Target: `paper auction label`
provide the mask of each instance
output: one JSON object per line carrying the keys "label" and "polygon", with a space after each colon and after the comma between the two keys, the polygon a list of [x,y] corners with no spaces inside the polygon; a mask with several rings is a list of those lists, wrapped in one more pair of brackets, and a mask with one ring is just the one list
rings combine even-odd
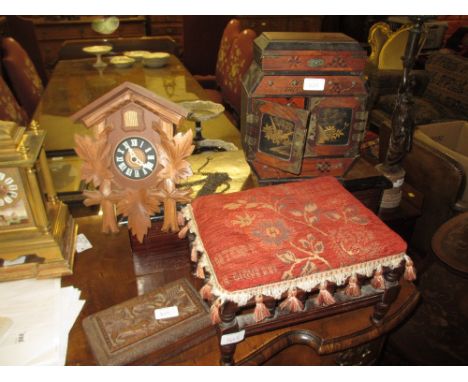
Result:
{"label": "paper auction label", "polygon": [[323,91],[325,87],[325,79],[323,78],[305,78],[303,84],[303,90],[318,91]]}
{"label": "paper auction label", "polygon": [[158,320],[163,319],[167,319],[180,316],[179,315],[178,308],[177,306],[171,306],[173,307],[169,307],[157,309],[154,310],[155,318]]}
{"label": "paper auction label", "polygon": [[84,234],[81,233],[77,235],[76,242],[76,246],[75,248],[77,253],[80,253],[88,249],[92,248],[92,246],[90,242]]}
{"label": "paper auction label", "polygon": [[233,333],[226,334],[221,337],[221,345],[227,345],[236,343],[240,342],[244,339],[245,335],[245,330],[241,330],[241,331]]}

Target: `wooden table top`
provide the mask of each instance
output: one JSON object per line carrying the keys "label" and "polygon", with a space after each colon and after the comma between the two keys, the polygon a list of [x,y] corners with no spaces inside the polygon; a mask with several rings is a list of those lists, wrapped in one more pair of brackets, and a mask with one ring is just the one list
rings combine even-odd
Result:
{"label": "wooden table top", "polygon": [[[84,233],[94,247],[75,256],[74,274],[62,278],[62,286],[73,285],[82,291],[81,297],[87,301],[70,333],[66,365],[92,365],[96,364],[82,326],[82,320],[89,315],[150,291],[169,282],[185,277],[198,289],[201,285],[200,280],[191,275],[188,244],[185,240],[179,240],[175,234],[160,234],[161,249],[158,255],[146,256],[132,256],[127,227],[122,226],[119,233],[110,235],[101,234],[101,219],[98,215],[78,218],[79,232]],[[392,329],[410,313],[418,301],[419,295],[413,284],[403,281],[399,296],[379,327],[372,324],[370,318],[374,307],[368,307],[249,337],[239,344],[235,356],[236,363],[262,363],[271,356],[272,351],[280,352],[285,347],[284,355],[266,362],[270,364],[316,364],[330,363],[330,358],[337,357],[333,353],[374,340]],[[216,335],[198,345],[164,361],[164,365],[218,365],[220,356]],[[292,346],[288,356],[286,348],[292,345],[301,348],[299,352]],[[170,252],[171,256],[165,256]]]}
{"label": "wooden table top", "polygon": [[[183,65],[177,57],[171,55],[169,63],[161,68],[145,68],[141,62],[136,62],[131,68],[119,69],[110,64],[100,71],[92,66],[96,58],[59,61],[54,70],[35,113],[34,118],[46,132],[45,149],[50,157],[49,164],[57,194],[64,195],[70,199],[80,198],[76,193],[85,188],[79,177],[81,161],[73,152],[75,134],[91,134],[81,122],[73,123],[70,116],[123,82],[129,81],[144,87],[176,103],[200,99],[206,99],[204,90]],[[240,191],[250,180],[250,169],[241,150],[228,152],[209,152],[190,157],[189,161],[195,174],[187,180],[195,191],[198,192],[209,186],[219,190],[229,187],[230,191]],[[223,114],[216,118],[202,123],[203,137],[211,139],[219,139],[233,143],[240,149],[240,132],[226,115]],[[190,128],[194,129],[195,125],[193,121],[184,121],[179,129],[184,132]],[[109,58],[104,55],[103,60],[108,62]],[[229,177],[229,182],[225,181]]]}
{"label": "wooden table top", "polygon": [[[74,146],[74,134],[90,134],[83,124],[71,122],[70,116],[123,82],[130,81],[176,103],[206,98],[204,90],[191,74],[187,70],[176,56],[171,55],[169,63],[161,68],[145,68],[141,62],[137,62],[130,68],[120,69],[111,64],[101,70],[92,67],[97,58],[58,61],[35,113],[33,119],[39,122],[40,127],[46,130],[45,148],[47,152],[72,150]],[[221,139],[231,142],[240,147],[240,132],[223,113],[217,118],[203,123],[203,133],[206,138]],[[185,121],[182,126],[181,131],[194,127],[194,123],[190,121]],[[109,62],[109,57],[103,56],[104,62]]]}

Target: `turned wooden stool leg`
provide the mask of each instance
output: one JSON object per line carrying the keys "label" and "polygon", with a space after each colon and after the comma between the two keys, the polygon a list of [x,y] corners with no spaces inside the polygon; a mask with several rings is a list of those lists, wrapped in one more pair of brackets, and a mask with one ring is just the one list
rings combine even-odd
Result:
{"label": "turned wooden stool leg", "polygon": [[219,343],[221,355],[220,363],[221,365],[230,366],[234,365],[233,357],[236,349],[236,344],[221,345],[221,339],[223,335],[236,332],[239,330],[238,324],[236,318],[236,314],[238,309],[238,305],[232,302],[227,301],[223,304],[220,309],[220,316],[221,322],[218,326],[219,332]]}
{"label": "turned wooden stool leg", "polygon": [[386,288],[382,297],[382,300],[375,305],[373,314],[371,318],[374,324],[378,326],[382,324],[382,320],[390,308],[391,305],[397,298],[401,288],[399,284],[399,280],[401,276],[402,272],[402,267],[398,267],[388,272],[384,273],[385,282]]}

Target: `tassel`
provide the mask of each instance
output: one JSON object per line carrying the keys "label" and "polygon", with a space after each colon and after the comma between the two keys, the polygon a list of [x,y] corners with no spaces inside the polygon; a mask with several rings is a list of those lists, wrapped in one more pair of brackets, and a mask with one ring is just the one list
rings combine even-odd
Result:
{"label": "tassel", "polygon": [[205,275],[203,267],[200,263],[197,265],[196,276],[197,277],[201,279],[205,279]]}
{"label": "tassel", "polygon": [[271,314],[263,302],[263,298],[260,294],[260,296],[256,296],[255,299],[256,305],[254,311],[254,318],[255,322],[259,322],[271,316]]}
{"label": "tassel", "polygon": [[409,281],[414,281],[416,278],[416,270],[412,261],[409,256],[405,255],[405,258],[406,262],[405,267],[404,278]]}
{"label": "tassel", "polygon": [[380,267],[376,270],[372,279],[371,282],[372,287],[376,289],[385,289],[385,280],[384,280],[382,268],[379,266]]}
{"label": "tassel", "polygon": [[185,219],[182,213],[183,212],[178,211],[177,214],[177,221],[179,226],[181,227],[185,225]]}
{"label": "tassel", "polygon": [[346,287],[344,292],[347,296],[356,297],[360,296],[361,294],[360,286],[359,286],[357,277],[356,275],[352,275],[349,280],[348,282],[348,286]]}
{"label": "tassel", "polygon": [[317,304],[321,306],[331,305],[332,304],[336,303],[336,302],[331,293],[327,290],[326,285],[327,287],[327,282],[325,282],[320,284],[320,289],[319,293],[317,297]]}
{"label": "tassel", "polygon": [[294,288],[290,290],[289,289],[287,299],[286,299],[281,303],[279,307],[283,310],[287,310],[292,313],[298,312],[303,310],[304,306],[302,302],[297,298],[297,290],[298,289]]}
{"label": "tassel", "polygon": [[184,226],[178,233],[179,240],[180,239],[181,239],[185,238],[189,229],[188,224]]}
{"label": "tassel", "polygon": [[203,300],[211,300],[213,296],[212,293],[212,286],[210,283],[206,283],[200,290],[200,294]]}
{"label": "tassel", "polygon": [[210,315],[211,321],[213,325],[219,324],[221,321],[220,314],[219,310],[220,310],[221,303],[220,299],[217,299],[211,306],[210,311]]}
{"label": "tassel", "polygon": [[197,251],[195,247],[196,246],[193,246],[191,252],[191,261],[193,262],[197,262],[198,260],[198,256]]}

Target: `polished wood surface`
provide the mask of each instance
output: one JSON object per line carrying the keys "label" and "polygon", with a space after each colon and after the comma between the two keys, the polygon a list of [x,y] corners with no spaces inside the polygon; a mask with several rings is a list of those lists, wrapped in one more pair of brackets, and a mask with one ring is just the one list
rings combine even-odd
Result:
{"label": "polished wood surface", "polygon": [[[169,62],[164,68],[145,68],[141,62],[136,62],[131,68],[119,69],[110,64],[100,71],[92,66],[96,58],[60,61],[53,72],[36,111],[33,117],[46,132],[45,145],[56,189],[60,197],[67,201],[78,201],[82,199],[80,192],[85,187],[79,177],[81,161],[74,153],[74,135],[92,133],[81,122],[73,123],[70,116],[101,96],[127,80],[141,86],[175,103],[200,99],[206,99],[204,90],[183,65],[177,57],[171,55]],[[228,152],[206,153],[189,158],[194,174],[186,181],[196,192],[204,192],[208,189],[237,191],[243,188],[245,183],[250,183],[250,169],[245,160],[241,150]],[[202,127],[204,137],[208,139],[220,139],[232,143],[240,148],[240,135],[238,130],[226,115],[222,114],[216,118],[203,122]],[[195,129],[195,122],[184,120],[179,129],[184,132],[190,128]],[[109,59],[104,55],[103,60],[107,63]]]}
{"label": "polished wood surface", "polygon": [[[119,233],[106,236],[100,232],[101,218],[97,215],[77,219],[80,232],[85,234],[94,247],[76,255],[74,274],[61,279],[63,286],[73,285],[82,291],[82,298],[86,300],[84,307],[70,333],[67,358],[67,365],[92,365],[96,364],[86,339],[81,322],[87,316],[134,297],[148,292],[162,285],[185,276],[197,289],[201,287],[200,281],[191,275],[188,246],[174,234],[162,234],[158,236],[159,250],[151,255],[132,256],[127,228],[122,226]],[[370,364],[374,362],[383,343],[384,335],[405,319],[417,303],[419,294],[413,285],[402,281],[400,294],[379,326],[374,325],[370,318],[373,313],[374,307],[366,307],[253,336],[238,344],[235,356],[236,364],[246,365],[259,364],[292,365]],[[218,365],[220,358],[217,336],[214,335],[205,341],[164,361],[164,365]],[[144,361],[151,364],[151,356]]]}
{"label": "polished wood surface", "polygon": [[[131,68],[119,69],[110,64],[102,69],[97,69],[92,66],[96,58],[60,61],[56,66],[33,118],[38,121],[41,127],[47,131],[45,146],[46,151],[69,152],[74,148],[74,134],[90,134],[82,123],[73,123],[69,117],[93,101],[125,81],[130,81],[176,103],[206,98],[203,89],[182,64],[178,58],[172,55],[168,64],[161,68],[145,68],[141,62],[135,63]],[[224,114],[219,117],[203,123],[203,133],[206,138],[214,138],[221,139],[231,142],[240,148],[240,139],[238,131]],[[181,128],[182,132],[194,126],[194,122],[186,121]],[[105,63],[110,60],[103,56]]]}

